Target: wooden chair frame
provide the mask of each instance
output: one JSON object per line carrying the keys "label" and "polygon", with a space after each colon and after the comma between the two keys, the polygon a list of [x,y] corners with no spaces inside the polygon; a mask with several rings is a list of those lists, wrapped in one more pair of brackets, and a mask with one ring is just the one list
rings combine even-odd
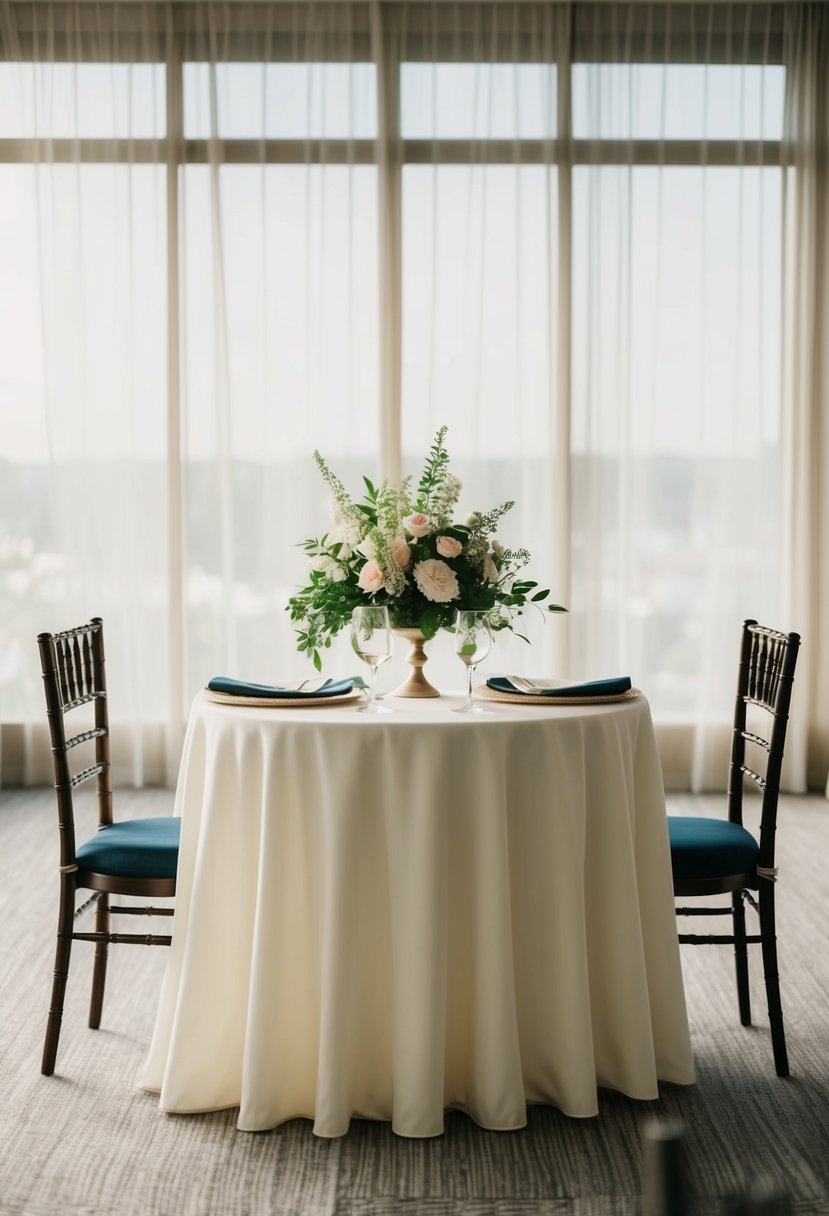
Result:
{"label": "wooden chair frame", "polygon": [[[88,1026],[97,1030],[101,1021],[109,943],[169,945],[172,937],[164,935],[115,933],[110,931],[111,914],[173,916],[172,907],[110,906],[109,895],[164,899],[175,895],[175,878],[117,877],[78,868],[76,854],[73,791],[85,781],[96,779],[99,830],[113,824],[108,712],[102,620],[94,617],[88,624],[55,634],[41,633],[38,638],[52,749],[60,840],[60,890],[55,965],[41,1070],[47,1076],[54,1073],[73,940],[96,943]],[[66,738],[65,714],[89,702],[94,703],[94,728]],[[94,740],[95,764],[71,776],[68,754],[76,745]],[[73,926],[77,916],[96,903],[95,932],[75,932]],[[91,890],[93,895],[75,910],[77,890]]]}
{"label": "wooden chair frame", "polygon": [[[690,944],[734,944],[736,979],[741,1024],[751,1025],[747,945],[761,944],[765,984],[775,1066],[778,1076],[789,1075],[779,983],[776,937],[775,888],[776,881],[775,846],[779,790],[793,679],[801,639],[797,633],[782,633],[759,625],[754,619],[744,621],[734,718],[728,790],[728,817],[730,822],[743,825],[743,790],[746,777],[755,783],[762,793],[758,863],[755,870],[722,877],[674,880],[674,894],[680,898],[731,893],[731,906],[676,908],[677,916],[732,916],[732,934],[679,934],[679,942]],[[748,705],[759,707],[771,716],[772,722],[769,740],[746,729]],[[746,743],[754,745],[767,754],[764,777],[746,763]],[[759,916],[759,934],[746,933],[745,905],[749,905]]]}

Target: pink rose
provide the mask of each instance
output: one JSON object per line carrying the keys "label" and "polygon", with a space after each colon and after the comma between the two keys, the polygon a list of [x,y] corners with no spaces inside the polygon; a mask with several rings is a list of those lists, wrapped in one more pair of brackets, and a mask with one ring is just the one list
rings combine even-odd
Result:
{"label": "pink rose", "polygon": [[410,548],[403,537],[393,538],[389,545],[390,550],[400,568],[404,570],[408,567],[411,557]]}
{"label": "pink rose", "polygon": [[462,551],[462,545],[457,539],[444,535],[440,535],[437,539],[436,545],[438,553],[443,557],[450,558],[458,557]]}
{"label": "pink rose", "polygon": [[371,559],[365,563],[360,572],[358,578],[358,586],[364,591],[368,593],[373,593],[378,591],[384,587],[384,578],[382,570],[375,560]]}
{"label": "pink rose", "polygon": [[430,531],[431,523],[429,517],[422,513],[416,512],[407,517],[402,521],[404,526],[411,536],[418,538],[425,536]]}
{"label": "pink rose", "polygon": [[419,589],[426,599],[439,603],[448,602],[458,597],[460,592],[455,572],[442,561],[435,559],[428,559],[418,563],[414,569],[414,579]]}

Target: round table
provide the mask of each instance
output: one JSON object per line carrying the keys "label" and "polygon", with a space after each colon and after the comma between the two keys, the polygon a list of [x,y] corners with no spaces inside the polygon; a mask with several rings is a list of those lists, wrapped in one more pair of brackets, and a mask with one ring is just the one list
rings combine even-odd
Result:
{"label": "round table", "polygon": [[376,717],[344,705],[267,708],[219,705],[199,695],[191,709],[176,799],[182,830],[175,918],[153,1040],[140,1085],[160,1092],[163,1111],[194,1112],[239,1106],[239,1129],[261,1130],[298,1116],[312,1119],[318,1136],[342,1136],[353,1116],[392,1121],[394,1132],[416,1137],[440,1134],[446,1108],[465,1110],[481,1127],[505,1130],[525,1126],[527,1103],[553,1104],[570,1116],[595,1116],[599,1086],[640,1099],[656,1098],[658,1079],[688,1085],[694,1078],[677,943],[662,775],[646,698],[581,706],[491,704],[481,716],[453,713],[463,698],[384,701],[395,713]]}

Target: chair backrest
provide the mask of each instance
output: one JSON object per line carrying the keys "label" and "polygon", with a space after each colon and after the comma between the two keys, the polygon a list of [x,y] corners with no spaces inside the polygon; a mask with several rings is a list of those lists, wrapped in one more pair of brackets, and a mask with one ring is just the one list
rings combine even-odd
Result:
{"label": "chair backrest", "polygon": [[[773,867],[777,808],[782,764],[794,673],[800,646],[800,636],[795,633],[786,634],[761,626],[755,620],[746,620],[743,628],[735,707],[728,795],[729,820],[742,824],[742,806],[744,778],[750,778],[762,791],[759,867],[770,871]],[[765,711],[772,719],[768,738],[746,730],[748,706]],[[746,743],[753,745],[764,760],[756,769],[746,764]]]}
{"label": "chair backrest", "polygon": [[[41,633],[38,638],[53,758],[60,836],[60,868],[67,871],[76,870],[73,790],[88,779],[96,778],[99,826],[106,826],[112,823],[112,800],[107,699],[102,619],[94,617],[88,624],[55,634]],[[66,713],[88,703],[94,703],[94,727],[67,738],[64,720]],[[94,740],[95,764],[71,775],[68,754],[73,747]]]}

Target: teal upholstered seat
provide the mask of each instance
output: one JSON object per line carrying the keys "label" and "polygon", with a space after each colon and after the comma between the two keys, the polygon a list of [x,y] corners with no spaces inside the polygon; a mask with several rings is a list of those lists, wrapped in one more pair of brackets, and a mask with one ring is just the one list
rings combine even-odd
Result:
{"label": "teal upholstered seat", "polygon": [[759,852],[758,844],[750,832],[740,825],[726,820],[696,817],[668,816],[672,868],[675,880],[723,878],[733,875],[754,874]]}
{"label": "teal upholstered seat", "polygon": [[176,878],[181,819],[169,817],[119,821],[101,829],[76,850],[76,859],[79,869],[114,876],[141,878]]}

